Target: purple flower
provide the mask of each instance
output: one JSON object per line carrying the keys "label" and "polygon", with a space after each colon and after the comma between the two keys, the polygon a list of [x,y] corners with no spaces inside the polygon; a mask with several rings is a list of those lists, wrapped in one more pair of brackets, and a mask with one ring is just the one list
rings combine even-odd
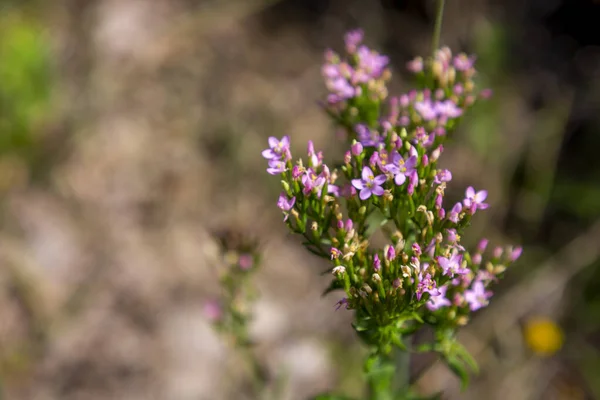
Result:
{"label": "purple flower", "polygon": [[351,85],[345,78],[341,77],[337,77],[332,79],[328,79],[326,82],[327,88],[337,97],[338,101],[347,99],[355,97],[358,93],[356,88]]}
{"label": "purple flower", "polygon": [[482,253],[483,252],[485,251],[488,245],[488,239],[484,238],[482,238],[479,242],[477,246],[477,251]]}
{"label": "purple flower", "polygon": [[434,311],[442,307],[450,306],[452,302],[446,298],[446,294],[448,287],[444,285],[438,288],[439,294],[438,296],[434,296],[430,297],[426,304],[426,306],[430,311]]}
{"label": "purple flower", "polygon": [[221,319],[223,315],[223,311],[219,302],[215,300],[211,300],[204,303],[203,312],[206,318],[213,322],[215,322]]}
{"label": "purple flower", "polygon": [[385,67],[389,63],[389,59],[386,55],[381,55],[375,51],[370,50],[367,46],[360,46],[357,51],[359,68],[364,71],[369,75],[374,78],[380,77]]}
{"label": "purple flower", "polygon": [[362,154],[363,150],[363,145],[359,142],[355,142],[357,143],[353,143],[351,147],[351,151],[354,156],[358,156]]}
{"label": "purple flower", "polygon": [[459,219],[459,215],[462,211],[462,204],[457,202],[448,214],[448,218],[451,222],[456,223],[458,223]]}
{"label": "purple flower", "polygon": [[311,167],[306,172],[302,177],[302,184],[304,185],[303,192],[305,195],[309,195],[312,192],[316,192],[320,196],[324,184],[326,180],[323,176],[317,175]]}
{"label": "purple flower", "polygon": [[434,179],[434,182],[439,185],[443,182],[450,182],[452,179],[452,175],[450,171],[446,169],[443,170],[439,170]]}
{"label": "purple flower", "polygon": [[387,260],[392,261],[396,258],[396,254],[394,246],[389,246],[387,250],[386,256]]}
{"label": "purple flower", "polygon": [[375,254],[373,264],[373,268],[375,272],[378,272],[381,268],[381,262],[379,258],[378,254]]}
{"label": "purple flower", "polygon": [[457,106],[454,102],[450,100],[445,101],[437,102],[434,107],[435,107],[435,111],[438,117],[456,118],[463,114],[463,110]]}
{"label": "purple flower", "polygon": [[523,248],[519,246],[512,250],[512,251],[509,257],[509,260],[512,262],[516,261],[520,256],[521,256]]}
{"label": "purple flower", "polygon": [[344,297],[339,301],[337,302],[335,306],[336,306],[336,312],[341,307],[344,305],[347,310],[349,306],[348,303],[348,301],[346,297]]}
{"label": "purple flower", "polygon": [[394,180],[397,185],[402,185],[406,181],[406,177],[411,175],[415,170],[417,162],[417,156],[413,155],[409,159],[405,161],[399,153],[394,152],[392,157],[392,164],[389,164],[386,169],[395,176]]}
{"label": "purple flower", "polygon": [[467,274],[470,271],[466,268],[462,268],[461,263],[462,265],[462,254],[456,253],[451,256],[452,257],[446,258],[441,256],[437,258],[438,263],[443,270],[443,275],[448,275],[453,278],[454,274],[463,275]]}
{"label": "purple flower", "polygon": [[484,284],[479,280],[474,282],[470,290],[465,291],[465,299],[470,307],[471,311],[475,311],[479,309],[488,305],[488,300],[492,293],[485,290]]}
{"label": "purple flower", "polygon": [[362,179],[353,179],[352,184],[356,189],[360,190],[359,196],[361,200],[367,200],[371,195],[380,196],[384,194],[384,190],[381,186],[387,179],[385,175],[379,175],[375,177],[372,170],[369,167],[365,166],[362,171]]}
{"label": "purple flower", "polygon": [[282,173],[286,171],[287,170],[285,162],[273,159],[268,162],[269,168],[267,168],[267,172],[272,175],[277,175]]}
{"label": "purple flower", "polygon": [[438,114],[435,106],[431,101],[427,99],[427,100],[416,102],[414,105],[415,110],[418,112],[423,120],[428,121],[432,120],[436,118]]}
{"label": "purple flower", "polygon": [[473,187],[468,187],[466,191],[466,197],[463,202],[464,206],[469,209],[472,213],[478,209],[483,209],[481,210],[487,209],[489,205],[484,202],[487,197],[487,191],[484,190],[476,192]]}
{"label": "purple flower", "polygon": [[285,136],[280,140],[274,137],[269,137],[268,142],[270,148],[263,151],[262,154],[263,157],[269,160],[281,160],[282,158],[286,161],[291,158],[291,155],[288,159],[289,153],[290,143],[289,136]]}
{"label": "purple flower", "polygon": [[356,50],[358,45],[363,41],[364,34],[362,29],[356,29],[350,31],[345,34],[344,38],[346,49],[349,54],[353,54]]}
{"label": "purple flower", "polygon": [[468,57],[466,54],[462,53],[454,57],[453,63],[455,68],[459,71],[464,71],[468,70],[472,68],[475,62],[475,58],[474,56]]}
{"label": "purple flower", "polygon": [[407,63],[407,68],[410,72],[414,73],[418,73],[422,71],[423,69],[423,59],[420,57],[416,57],[416,58]]}
{"label": "purple flower", "polygon": [[417,300],[421,299],[423,293],[428,293],[432,296],[439,296],[440,292],[436,286],[436,282],[432,279],[430,274],[425,274],[427,275],[423,278],[421,275],[419,276],[420,280],[416,290],[416,294]]}
{"label": "purple flower", "polygon": [[383,138],[381,136],[378,131],[370,129],[367,125],[363,124],[358,124],[354,127],[357,134],[358,141],[364,146],[369,147],[373,147],[378,145],[383,142]]}
{"label": "purple flower", "polygon": [[253,258],[251,254],[244,253],[239,256],[238,264],[241,270],[248,270],[253,266],[254,262]]}
{"label": "purple flower", "polygon": [[294,196],[290,199],[288,199],[286,194],[285,192],[281,192],[278,200],[277,205],[282,211],[290,211],[294,205],[296,200]]}

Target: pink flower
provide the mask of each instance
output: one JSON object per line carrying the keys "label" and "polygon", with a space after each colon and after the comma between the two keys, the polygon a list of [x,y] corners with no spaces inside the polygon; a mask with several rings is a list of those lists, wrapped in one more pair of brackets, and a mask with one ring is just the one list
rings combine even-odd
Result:
{"label": "pink flower", "polygon": [[367,200],[371,195],[380,196],[384,194],[384,190],[381,186],[387,179],[385,175],[379,175],[375,177],[372,170],[368,167],[365,166],[362,171],[362,179],[353,179],[352,184],[356,189],[360,190],[359,196],[361,200]]}

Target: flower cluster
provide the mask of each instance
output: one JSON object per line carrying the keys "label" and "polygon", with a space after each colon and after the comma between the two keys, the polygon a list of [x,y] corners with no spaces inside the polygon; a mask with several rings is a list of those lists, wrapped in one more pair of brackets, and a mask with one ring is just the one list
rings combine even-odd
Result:
{"label": "flower cluster", "polygon": [[[347,134],[347,149],[342,163],[335,168],[327,165],[322,154],[309,142],[306,158],[293,161],[289,138],[269,138],[269,148],[262,153],[269,163],[268,173],[280,175],[283,189],[276,204],[284,212],[284,221],[293,232],[303,236],[308,250],[330,260],[333,280],[329,290],[341,289],[346,293],[336,306],[356,311],[355,329],[371,333],[370,341],[384,351],[393,345],[401,346],[399,337],[427,323],[439,329],[452,330],[468,322],[471,313],[487,305],[492,295],[491,286],[521,254],[521,248],[501,247],[486,252],[487,240],[483,239],[475,249],[467,250],[461,243],[461,237],[475,214],[488,208],[486,191],[468,187],[462,200],[453,204],[445,204],[445,191],[452,178],[451,171],[437,167],[444,145],[457,123],[477,100],[488,95],[487,91],[476,92],[474,82],[474,58],[461,54],[453,57],[448,48],[439,49],[431,59],[417,58],[408,64],[420,87],[404,95],[389,97],[385,86],[391,75],[387,68],[388,58],[362,45],[362,31],[352,31],[345,36],[347,59],[331,51],[326,52],[323,73],[329,94],[323,108]],[[369,238],[378,228],[387,235],[388,243],[382,248],[373,247]]]}

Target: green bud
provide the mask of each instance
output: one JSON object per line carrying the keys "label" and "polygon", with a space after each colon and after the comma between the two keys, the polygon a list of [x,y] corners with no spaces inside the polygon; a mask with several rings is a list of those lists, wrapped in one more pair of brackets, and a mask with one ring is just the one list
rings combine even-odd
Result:
{"label": "green bud", "polygon": [[287,182],[283,180],[281,182],[283,187],[286,192],[286,193],[290,194],[290,187],[288,183],[289,182]]}
{"label": "green bud", "polygon": [[362,206],[361,208],[360,206],[359,212],[358,210],[359,215],[364,215],[366,212],[366,206]]}

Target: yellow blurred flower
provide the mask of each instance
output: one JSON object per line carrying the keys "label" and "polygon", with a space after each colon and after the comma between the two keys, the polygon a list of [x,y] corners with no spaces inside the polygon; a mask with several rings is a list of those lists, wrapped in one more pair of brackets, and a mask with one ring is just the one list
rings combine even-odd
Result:
{"label": "yellow blurred flower", "polygon": [[564,338],[563,333],[559,326],[551,319],[543,317],[533,317],[525,322],[524,331],[524,337],[527,344],[530,349],[539,355],[545,356],[549,356],[557,352],[562,346]]}

